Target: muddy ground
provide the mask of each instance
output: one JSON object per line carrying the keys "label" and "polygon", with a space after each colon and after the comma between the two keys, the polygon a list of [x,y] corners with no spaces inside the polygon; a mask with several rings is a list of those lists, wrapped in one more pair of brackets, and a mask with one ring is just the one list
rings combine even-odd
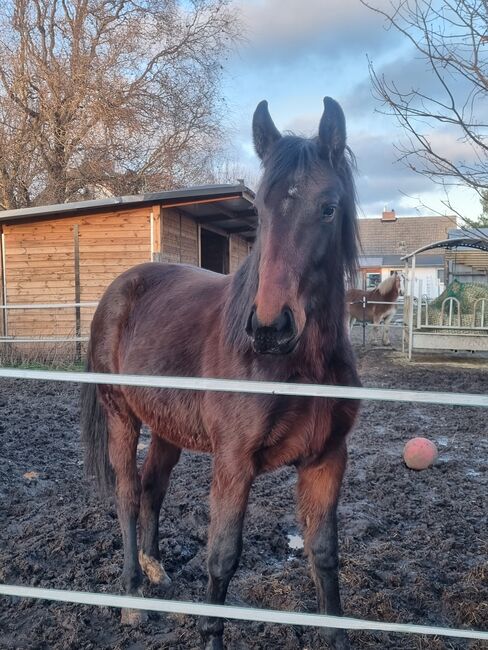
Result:
{"label": "muddy ground", "polygon": [[[343,603],[346,615],[388,621],[488,629],[487,500],[488,416],[481,409],[365,401],[358,424],[350,437],[350,458],[339,511]],[[78,390],[76,386],[0,379],[0,582],[76,590],[115,591],[122,564],[122,547],[114,509],[100,503],[83,482],[78,430]],[[314,592],[303,551],[289,547],[289,535],[297,534],[294,515],[294,470],[285,469],[257,480],[251,497],[240,567],[230,586],[228,603],[302,611],[314,611]],[[194,618],[152,616],[146,624],[137,628],[121,627],[117,610],[0,598],[0,648],[60,649],[190,649],[200,647]],[[205,455],[185,454],[175,471],[161,520],[161,545],[167,570],[173,579],[173,598],[183,600],[202,600],[205,582],[205,549],[210,461]],[[397,351],[358,347],[360,372],[365,386],[445,390],[488,393],[488,366],[473,363],[428,361],[409,365]],[[228,648],[233,650],[325,648],[316,630],[260,624],[228,622],[225,635]],[[479,642],[368,632],[352,632],[353,649],[453,649],[486,647]],[[414,435],[427,435],[438,444],[439,458],[434,468],[417,474],[403,466],[401,455],[404,443]],[[146,587],[146,596],[158,596],[157,588]]]}

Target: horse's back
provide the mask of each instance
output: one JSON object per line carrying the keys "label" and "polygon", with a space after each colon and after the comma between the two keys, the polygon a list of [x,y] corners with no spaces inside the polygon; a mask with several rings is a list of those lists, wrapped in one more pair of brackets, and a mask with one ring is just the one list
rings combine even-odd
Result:
{"label": "horse's back", "polygon": [[[217,309],[224,296],[227,277],[195,267],[174,264],[146,263],[131,268],[121,274],[109,285],[99,303],[92,322],[90,346],[93,370],[104,372],[142,372],[150,374],[163,369],[152,367],[158,349],[171,347],[189,336],[188,323],[193,326],[194,334],[198,333],[200,323],[212,308]],[[128,357],[134,361],[128,363]]]}
{"label": "horse's back", "polygon": [[362,302],[363,298],[366,294],[363,290],[352,288],[346,291],[346,310],[351,320],[353,318],[358,319],[362,318],[363,310]]}

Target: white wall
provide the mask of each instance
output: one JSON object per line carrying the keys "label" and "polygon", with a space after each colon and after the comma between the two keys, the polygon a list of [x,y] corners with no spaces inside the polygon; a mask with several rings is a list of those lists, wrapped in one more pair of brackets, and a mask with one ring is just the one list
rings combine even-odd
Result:
{"label": "white wall", "polygon": [[[418,299],[420,296],[420,291],[424,296],[427,295],[429,299],[435,299],[445,288],[444,284],[438,281],[438,269],[442,269],[442,267],[432,268],[434,267],[416,267],[415,272],[415,289],[414,294]],[[404,272],[404,268],[394,267],[390,268],[382,268],[382,280],[386,279],[390,275],[392,271]],[[406,292],[410,294],[410,291]]]}
{"label": "white wall", "polygon": [[444,283],[440,282],[437,275],[437,269],[429,268],[415,268],[415,288],[414,295],[419,298],[421,293],[425,297],[426,294],[429,299],[434,299],[444,291],[445,287]]}

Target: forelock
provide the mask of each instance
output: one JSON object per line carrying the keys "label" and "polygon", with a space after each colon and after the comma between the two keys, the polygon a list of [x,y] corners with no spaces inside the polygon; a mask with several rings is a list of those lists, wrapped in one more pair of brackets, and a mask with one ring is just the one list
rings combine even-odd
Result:
{"label": "forelock", "polygon": [[307,139],[292,135],[287,135],[277,141],[265,162],[265,167],[261,185],[265,201],[269,196],[270,192],[278,187],[283,188],[283,192],[291,197],[296,196],[301,179],[313,173],[323,163],[320,158],[317,138]]}

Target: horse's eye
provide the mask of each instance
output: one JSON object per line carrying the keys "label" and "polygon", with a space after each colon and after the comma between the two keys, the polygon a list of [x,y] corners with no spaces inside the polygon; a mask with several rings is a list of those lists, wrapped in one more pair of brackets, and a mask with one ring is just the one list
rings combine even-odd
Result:
{"label": "horse's eye", "polygon": [[328,223],[332,222],[335,216],[336,210],[336,206],[327,204],[326,204],[322,206],[321,212],[322,220],[327,223]]}

